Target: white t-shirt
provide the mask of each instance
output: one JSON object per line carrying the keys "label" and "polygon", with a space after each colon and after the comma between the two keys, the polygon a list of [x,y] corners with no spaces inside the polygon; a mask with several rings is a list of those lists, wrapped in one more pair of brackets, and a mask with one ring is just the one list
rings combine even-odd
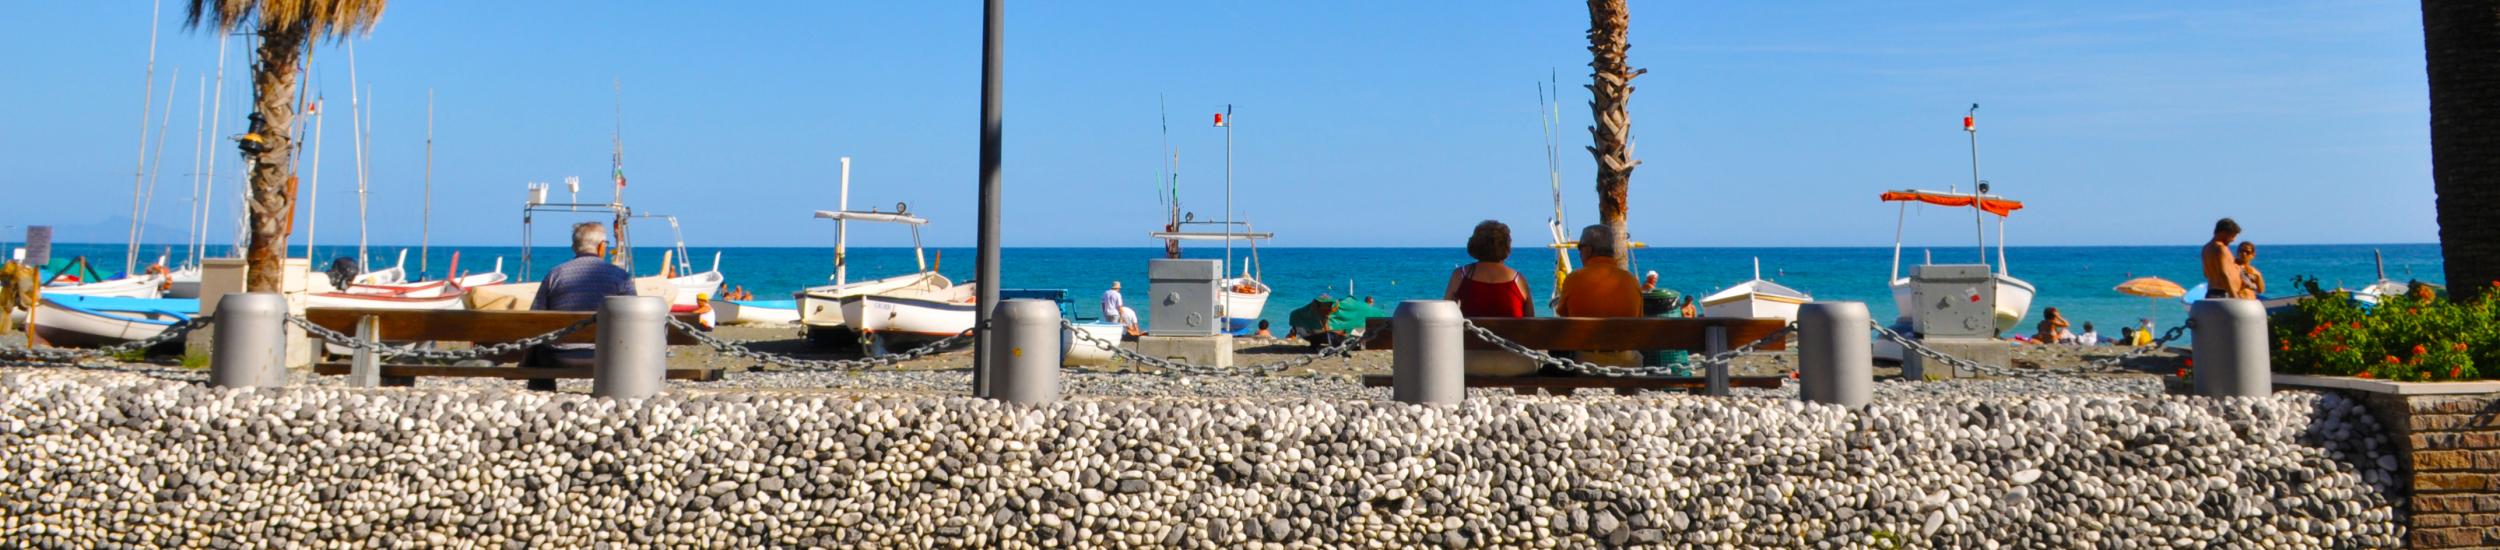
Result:
{"label": "white t-shirt", "polygon": [[1101,300],[1101,318],[1108,322],[1128,322],[1123,313],[1125,309],[1124,301],[1119,289],[1105,290]]}
{"label": "white t-shirt", "polygon": [[2088,331],[2081,334],[2077,339],[2077,343],[2084,345],[2100,345],[2100,339],[2095,331]]}

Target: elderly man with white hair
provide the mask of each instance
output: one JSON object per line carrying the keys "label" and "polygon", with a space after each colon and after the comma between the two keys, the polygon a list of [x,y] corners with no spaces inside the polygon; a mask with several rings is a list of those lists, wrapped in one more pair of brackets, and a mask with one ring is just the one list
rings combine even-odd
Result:
{"label": "elderly man with white hair", "polygon": [[[594,221],[573,225],[572,244],[575,258],[553,267],[542,281],[529,309],[540,311],[597,311],[606,297],[634,295],[631,273],[608,262],[605,257],[609,247],[609,235],[607,227]],[[577,344],[559,344],[532,350],[526,366],[571,367],[589,366],[592,362],[592,348]],[[531,390],[554,391],[555,385],[553,379],[534,379],[527,382]]]}

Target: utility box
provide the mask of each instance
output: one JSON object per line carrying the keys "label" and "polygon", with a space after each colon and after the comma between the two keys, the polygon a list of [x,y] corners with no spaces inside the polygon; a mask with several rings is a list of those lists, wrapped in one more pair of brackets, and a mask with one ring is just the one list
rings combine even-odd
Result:
{"label": "utility box", "polygon": [[1183,260],[1159,259],[1149,261],[1149,307],[1147,333],[1163,336],[1206,336],[1218,334],[1223,322],[1217,310],[1218,292],[1222,269],[1217,260]]}
{"label": "utility box", "polygon": [[1993,338],[1995,330],[1994,312],[1996,304],[1992,271],[1988,265],[1921,265],[1914,267],[1911,279],[1913,312],[1905,312],[1913,318],[1915,330],[1924,338]]}

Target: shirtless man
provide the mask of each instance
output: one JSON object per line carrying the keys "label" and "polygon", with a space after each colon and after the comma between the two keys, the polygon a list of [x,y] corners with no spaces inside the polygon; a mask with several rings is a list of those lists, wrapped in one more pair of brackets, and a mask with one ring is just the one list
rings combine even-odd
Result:
{"label": "shirtless man", "polygon": [[2207,285],[2206,299],[2223,299],[2240,297],[2243,286],[2239,265],[2233,255],[2232,243],[2242,231],[2235,221],[2229,218],[2224,218],[2216,222],[2211,240],[2204,245],[2201,253],[2204,273]]}

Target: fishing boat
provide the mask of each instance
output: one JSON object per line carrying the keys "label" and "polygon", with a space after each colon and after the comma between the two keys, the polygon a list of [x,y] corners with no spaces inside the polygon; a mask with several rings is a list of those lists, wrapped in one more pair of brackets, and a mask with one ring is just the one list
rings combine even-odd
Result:
{"label": "fishing boat", "polygon": [[712,303],[716,322],[721,325],[797,325],[800,321],[797,300],[726,300]]}
{"label": "fishing boat", "polygon": [[451,290],[421,295],[415,295],[341,291],[312,293],[306,294],[306,307],[311,308],[374,309],[403,310],[456,310],[465,309],[465,290],[455,288]]}
{"label": "fishing boat", "polygon": [[199,266],[193,265],[174,270],[168,276],[168,281],[165,285],[163,295],[168,298],[195,299],[199,297],[203,272]]}
{"label": "fishing boat", "polygon": [[167,274],[160,267],[142,272],[109,279],[100,276],[84,257],[74,259],[47,281],[41,292],[48,295],[64,295],[152,299],[161,297],[167,282]]}
{"label": "fishing boat", "polygon": [[[155,337],[176,323],[187,320],[197,314],[197,300],[114,297],[46,294],[31,318],[30,331],[51,345],[73,347],[102,347]],[[165,347],[174,347],[180,344],[170,343]]]}
{"label": "fishing boat", "polygon": [[[958,285],[931,268],[921,238],[920,229],[929,221],[910,214],[907,204],[898,203],[896,212],[884,212],[874,209],[859,211],[848,209],[850,157],[842,157],[837,211],[816,211],[814,217],[834,221],[836,229],[834,272],[828,277],[832,284],[811,287],[792,293],[803,335],[820,346],[857,340],[858,335],[844,310],[844,301],[855,296],[895,293],[916,296],[926,296]],[[857,282],[847,279],[847,229],[850,222],[885,223],[903,225],[909,229],[917,268],[916,272]]]}
{"label": "fishing boat", "polygon": [[[1168,186],[1158,195],[1164,198],[1167,221],[1162,230],[1149,233],[1148,237],[1165,242],[1168,257],[1178,258],[1181,241],[1221,241],[1223,246],[1218,314],[1225,320],[1224,331],[1237,336],[1252,334],[1273,289],[1262,282],[1256,242],[1272,238],[1272,234],[1256,232],[1249,221],[1233,220],[1231,168],[1233,118],[1229,104],[1226,111],[1215,115],[1215,126],[1226,129],[1226,167],[1224,217],[1216,221],[1196,221],[1193,213],[1184,212],[1179,205],[1176,171],[1166,171]],[[1233,246],[1235,242],[1249,243],[1248,259],[1235,268]],[[1192,230],[1192,226],[1214,226],[1214,231]]]}
{"label": "fishing boat", "polygon": [[[1913,202],[1949,207],[1970,207],[1979,212],[1998,216],[2000,222],[1996,264],[1992,273],[1995,325],[1998,331],[2014,330],[2024,318],[2037,290],[2033,285],[2010,275],[2006,262],[2003,223],[2010,213],[2023,208],[2023,203],[1995,195],[1946,191],[1896,190],[1883,193],[1880,200],[1901,203],[1901,216],[1897,222],[1892,275],[1890,287],[1897,308],[1905,317],[1920,309],[1913,306],[1913,287],[1909,278],[1902,275],[1901,256],[1902,247],[1901,228],[1906,221],[1906,208]],[[1982,264],[1986,260],[1983,247]]]}
{"label": "fishing boat", "polygon": [[911,287],[877,293],[848,295],[839,300],[845,326],[860,337],[869,355],[882,355],[899,348],[928,342],[964,333],[976,325],[977,283],[968,282],[942,287]]}
{"label": "fishing boat", "polygon": [[1754,262],[1754,275],[1752,279],[1703,298],[1700,303],[1703,313],[1710,317],[1729,317],[1776,319],[1794,322],[1800,306],[1814,299],[1808,294],[1761,278],[1758,257]]}

